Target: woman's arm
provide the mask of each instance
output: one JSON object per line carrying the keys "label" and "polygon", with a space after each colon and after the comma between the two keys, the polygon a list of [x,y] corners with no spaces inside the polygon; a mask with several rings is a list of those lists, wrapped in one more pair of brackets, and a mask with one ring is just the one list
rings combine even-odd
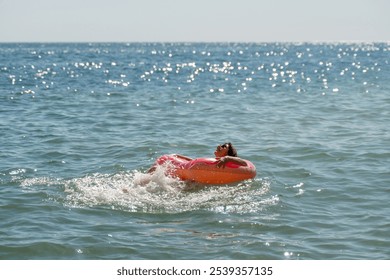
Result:
{"label": "woman's arm", "polygon": [[226,157],[221,157],[217,162],[217,167],[220,168],[220,167],[224,168],[227,162],[231,162],[241,166],[247,166],[247,162],[242,159],[237,157],[228,156],[224,156]]}

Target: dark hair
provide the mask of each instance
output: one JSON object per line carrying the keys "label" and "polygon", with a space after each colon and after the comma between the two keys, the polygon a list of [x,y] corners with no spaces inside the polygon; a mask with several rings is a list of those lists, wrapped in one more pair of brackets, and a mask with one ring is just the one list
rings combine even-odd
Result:
{"label": "dark hair", "polygon": [[233,145],[229,142],[224,144],[224,145],[228,145],[228,155],[233,157],[237,157],[237,152]]}

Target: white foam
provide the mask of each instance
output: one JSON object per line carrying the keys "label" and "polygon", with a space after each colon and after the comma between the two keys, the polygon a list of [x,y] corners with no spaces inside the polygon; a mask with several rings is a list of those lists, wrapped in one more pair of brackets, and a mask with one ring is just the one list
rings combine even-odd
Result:
{"label": "white foam", "polygon": [[[229,213],[245,213],[262,211],[266,207],[277,204],[279,200],[277,196],[269,196],[270,182],[262,179],[251,180],[237,185],[200,187],[195,185],[188,185],[174,178],[165,175],[165,167],[160,167],[151,175],[137,171],[125,172],[114,174],[90,174],[80,178],[68,179],[57,179],[43,178],[27,179],[22,182],[22,186],[31,188],[35,185],[60,186],[61,192],[57,193],[57,197],[51,198],[62,203],[67,207],[104,207],[121,211],[138,212],[158,212],[175,213],[188,211],[201,210]],[[52,188],[49,192],[53,196]]]}

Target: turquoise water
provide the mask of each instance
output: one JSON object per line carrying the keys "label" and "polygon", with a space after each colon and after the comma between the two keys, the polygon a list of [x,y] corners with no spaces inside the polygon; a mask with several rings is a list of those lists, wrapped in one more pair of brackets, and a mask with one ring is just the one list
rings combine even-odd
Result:
{"label": "turquoise water", "polygon": [[[390,171],[390,66],[390,44],[374,44],[152,44],[0,44],[0,259],[390,259]],[[211,157],[216,146],[227,141],[234,143],[240,156],[256,164],[258,173],[256,179],[235,185],[203,187],[186,185],[166,176],[160,169],[146,186],[140,184],[145,172],[159,155],[173,153],[196,157]]]}

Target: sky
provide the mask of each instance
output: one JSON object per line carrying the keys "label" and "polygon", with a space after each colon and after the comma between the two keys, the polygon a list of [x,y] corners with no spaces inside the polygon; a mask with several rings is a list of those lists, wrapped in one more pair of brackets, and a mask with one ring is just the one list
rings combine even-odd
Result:
{"label": "sky", "polygon": [[323,42],[356,41],[373,42],[371,41],[390,42],[390,0],[384,0],[22,0],[0,0],[0,42]]}

